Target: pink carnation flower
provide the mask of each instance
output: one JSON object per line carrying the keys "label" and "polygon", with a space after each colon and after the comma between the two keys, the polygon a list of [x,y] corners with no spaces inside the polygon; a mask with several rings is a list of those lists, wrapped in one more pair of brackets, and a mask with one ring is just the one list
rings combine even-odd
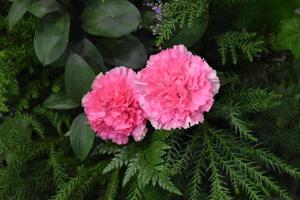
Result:
{"label": "pink carnation flower", "polygon": [[217,94],[220,86],[219,80],[216,74],[216,71],[211,68],[204,59],[191,53],[182,45],[177,45],[170,49],[164,50],[157,54],[150,57],[145,68],[138,73],[138,79],[136,83],[139,95],[139,102],[153,126],[157,129],[164,129],[168,130],[176,128],[187,128],[200,122],[202,123],[204,119],[203,113],[209,111],[212,106],[214,94]]}
{"label": "pink carnation flower", "polygon": [[99,74],[94,81],[92,85],[92,90],[85,95],[82,101],[82,105],[86,114],[91,127],[96,133],[100,137],[104,140],[108,140],[111,139],[114,143],[121,144],[126,144],[130,135],[134,138],[135,141],[139,141],[143,139],[147,131],[145,114],[139,105],[134,88],[134,82],[136,79],[136,73],[132,70],[125,67],[117,67],[106,73],[105,75]]}

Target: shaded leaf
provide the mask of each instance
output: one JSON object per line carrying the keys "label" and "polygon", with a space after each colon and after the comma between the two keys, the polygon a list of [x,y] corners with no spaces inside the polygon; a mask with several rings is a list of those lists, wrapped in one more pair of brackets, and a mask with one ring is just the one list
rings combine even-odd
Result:
{"label": "shaded leaf", "polygon": [[93,69],[96,74],[100,73],[101,72],[105,72],[106,70],[106,68],[102,57],[96,46],[90,41],[86,38],[83,38],[79,44],[77,46],[75,52],[77,52],[80,56],[86,60]]}
{"label": "shaded leaf", "polygon": [[73,151],[78,158],[82,161],[87,157],[93,145],[94,141],[95,135],[91,129],[84,114],[82,113],[76,117],[72,123],[69,136],[70,136],[70,140]]}
{"label": "shaded leaf", "polygon": [[104,61],[114,66],[126,66],[130,67],[134,69],[137,69],[144,66],[146,62],[147,58],[147,54],[146,50],[144,46],[140,41],[139,39],[132,35],[129,35],[122,38],[116,39],[102,39],[98,42],[101,44],[99,45],[103,47],[103,52],[101,48],[100,50],[104,58]]}
{"label": "shaded leaf", "polygon": [[90,88],[92,81],[94,80],[95,74],[91,68],[86,61],[77,54],[71,54],[68,59],[67,64],[66,62],[65,77],[65,87],[67,92],[69,96],[75,100],[75,101],[80,102],[83,96]]}
{"label": "shaded leaf", "polygon": [[58,14],[51,14],[43,17],[37,27],[34,38],[34,48],[37,56],[43,65],[47,65],[51,63],[60,57],[63,53],[67,46],[69,37],[70,25],[70,18],[68,14],[65,14],[62,16]]}
{"label": "shaded leaf", "polygon": [[118,37],[126,35],[135,30],[138,26],[141,21],[141,16],[138,9],[134,5],[128,1],[124,0],[113,0],[107,1],[93,0],[89,0],[83,12],[82,17],[82,26],[85,31],[91,34],[99,36],[110,37]]}
{"label": "shaded leaf", "polygon": [[31,0],[25,0],[23,1],[19,1],[13,2],[12,6],[10,8],[8,15],[8,20],[9,28],[12,28],[23,16],[27,11],[27,8],[28,6],[31,2]]}
{"label": "shaded leaf", "polygon": [[40,18],[47,14],[60,10],[61,8],[60,4],[55,0],[40,0],[32,3],[30,7],[28,8],[29,12],[36,16],[36,17],[40,17]]}
{"label": "shaded leaf", "polygon": [[45,101],[44,100],[43,106],[50,109],[70,109],[78,107],[81,104],[79,104],[72,99],[68,97],[65,93],[59,92],[61,93],[53,93],[49,95]]}
{"label": "shaded leaf", "polygon": [[299,59],[300,57],[300,18],[292,18],[288,19],[282,20],[281,25],[281,30],[277,37],[277,41],[282,49],[287,49],[291,51],[295,57]]}

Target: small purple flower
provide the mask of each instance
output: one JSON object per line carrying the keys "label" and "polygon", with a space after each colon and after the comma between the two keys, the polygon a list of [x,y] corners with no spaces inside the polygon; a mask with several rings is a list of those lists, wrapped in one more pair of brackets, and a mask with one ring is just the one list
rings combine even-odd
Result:
{"label": "small purple flower", "polygon": [[152,30],[153,36],[154,34],[155,36],[160,28],[162,20],[163,22],[164,12],[164,5],[162,1],[160,0],[146,0],[145,3],[145,5],[155,12],[155,18],[154,16],[155,22],[155,24],[150,26],[150,29]]}
{"label": "small purple flower", "polygon": [[160,14],[161,12],[161,7],[159,6],[154,6],[152,9],[157,13],[155,14]]}

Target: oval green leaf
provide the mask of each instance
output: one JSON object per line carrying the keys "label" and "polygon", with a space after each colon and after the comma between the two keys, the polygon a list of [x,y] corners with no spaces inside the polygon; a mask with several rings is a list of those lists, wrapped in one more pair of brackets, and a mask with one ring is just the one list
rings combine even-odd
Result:
{"label": "oval green leaf", "polygon": [[37,27],[34,38],[34,48],[37,56],[43,65],[47,65],[51,63],[60,57],[66,48],[68,43],[70,27],[70,18],[68,14],[65,14],[62,16],[58,14],[51,14],[42,18],[40,22]]}
{"label": "oval green leaf", "polygon": [[114,37],[112,38],[123,36],[128,34],[136,29],[141,21],[141,16],[139,11],[133,4],[128,1],[124,0],[112,0],[108,1],[94,0],[89,0],[83,12],[82,17],[82,26],[85,31],[91,34],[99,36],[108,37]]}
{"label": "oval green leaf", "polygon": [[69,135],[70,137],[70,141],[73,151],[78,158],[82,161],[87,157],[93,145],[95,136],[94,132],[91,129],[84,114],[82,113],[76,117],[72,123]]}
{"label": "oval green leaf", "polygon": [[188,47],[192,46],[194,44],[201,38],[205,31],[207,27],[208,23],[208,15],[207,13],[195,19],[191,25],[189,27],[187,23],[183,28],[178,29],[171,38],[171,39],[165,42],[164,46],[166,47],[170,47],[177,44],[183,44]]}
{"label": "oval green leaf", "polygon": [[295,57],[296,58],[300,59],[300,19],[295,17],[293,18],[285,19],[281,21],[281,30],[278,35],[276,39],[276,41],[281,49],[287,49],[291,51]]}
{"label": "oval green leaf", "polygon": [[99,72],[104,72],[107,70],[106,68],[102,57],[96,46],[86,38],[83,38],[79,44],[77,46],[75,50],[75,52],[79,54],[81,57],[85,59],[92,68],[96,74],[101,73]]}
{"label": "oval green leaf", "polygon": [[31,0],[26,0],[18,2],[13,2],[12,6],[10,8],[8,15],[8,20],[9,28],[11,29],[23,16],[26,13],[28,5],[31,3]]}
{"label": "oval green leaf", "polygon": [[28,8],[29,12],[36,16],[40,18],[47,14],[60,10],[61,8],[60,4],[55,0],[40,0],[32,3],[32,5]]}
{"label": "oval green leaf", "polygon": [[68,97],[65,93],[61,92],[59,93],[53,93],[49,95],[46,99],[43,104],[44,107],[51,109],[70,109],[75,108],[79,106],[80,106],[80,104],[76,102],[72,99]]}
{"label": "oval green leaf", "polygon": [[77,54],[71,54],[68,59],[67,64],[66,62],[65,77],[65,87],[68,94],[73,100],[80,103],[82,98],[85,93],[87,93],[95,77],[95,73],[94,72],[91,68],[86,61]]}
{"label": "oval green leaf", "polygon": [[103,49],[101,48],[100,50],[102,54],[104,58],[104,61],[114,66],[127,66],[136,69],[143,67],[145,65],[147,58],[147,54],[146,50],[144,46],[139,39],[132,35],[129,35],[124,37],[116,39],[103,39],[99,40],[99,45],[105,50],[101,51]]}

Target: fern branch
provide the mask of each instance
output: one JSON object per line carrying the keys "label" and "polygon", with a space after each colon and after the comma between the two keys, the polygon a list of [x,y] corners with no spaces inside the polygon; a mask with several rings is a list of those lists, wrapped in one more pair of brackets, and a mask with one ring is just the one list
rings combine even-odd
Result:
{"label": "fern branch", "polygon": [[219,47],[219,52],[221,56],[223,66],[224,65],[225,65],[227,61],[228,53],[230,56],[233,64],[237,65],[238,55],[237,51],[241,51],[247,58],[248,60],[252,62],[253,61],[253,57],[259,53],[262,52],[263,48],[263,41],[261,38],[257,38],[257,37],[256,33],[255,33],[231,31],[221,34],[217,39],[217,43]]}
{"label": "fern branch", "polygon": [[205,132],[204,137],[204,143],[207,145],[207,149],[210,160],[209,167],[208,169],[211,171],[211,175],[210,179],[212,188],[211,189],[210,199],[213,200],[221,200],[219,199],[227,200],[229,199],[230,200],[232,199],[229,194],[229,189],[224,186],[224,182],[222,180],[223,178],[218,168],[218,163],[216,159],[217,155],[216,156],[216,152],[207,134]]}
{"label": "fern branch", "polygon": [[68,176],[67,175],[64,168],[59,162],[57,153],[55,152],[53,148],[51,148],[50,152],[50,156],[49,163],[51,166],[53,170],[54,183],[57,188],[58,188],[64,183]]}
{"label": "fern branch", "polygon": [[206,0],[174,0],[166,3],[165,3],[163,11],[164,15],[163,21],[160,25],[156,41],[156,45],[159,46],[165,41],[171,38],[172,34],[173,36],[173,32],[177,27],[182,28],[184,24],[188,24],[190,26],[196,18],[200,16],[204,13],[205,13],[208,6]]}
{"label": "fern branch", "polygon": [[106,192],[106,199],[109,200],[114,200],[117,196],[119,180],[119,169],[115,169],[111,174],[108,184]]}

